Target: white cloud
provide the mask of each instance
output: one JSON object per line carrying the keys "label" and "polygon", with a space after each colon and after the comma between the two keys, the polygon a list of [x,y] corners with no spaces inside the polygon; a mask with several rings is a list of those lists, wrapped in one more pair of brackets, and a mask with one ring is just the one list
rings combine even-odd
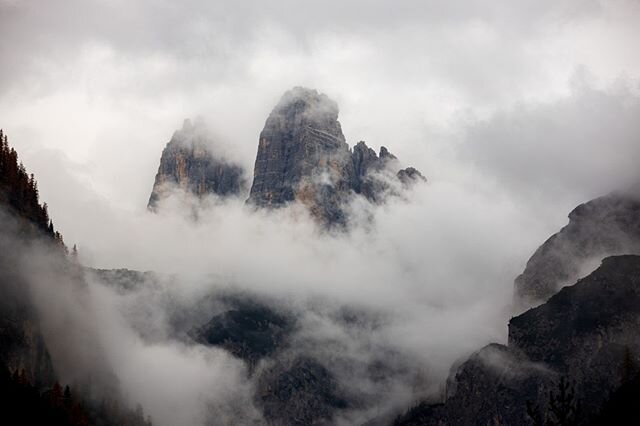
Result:
{"label": "white cloud", "polygon": [[[637,178],[640,61],[633,43],[639,36],[637,1],[405,2],[368,1],[304,3],[283,0],[274,2],[55,2],[0,2],[0,56],[0,125],[40,183],[41,195],[69,244],[78,243],[83,261],[96,266],[159,270],[193,278],[166,292],[174,297],[194,297],[208,289],[200,277],[215,275],[221,284],[238,283],[249,290],[302,301],[317,296],[388,313],[394,321],[378,336],[441,379],[454,359],[490,341],[504,339],[513,278],[521,271],[529,254],[553,231],[566,222],[566,213],[578,203]],[[364,139],[375,148],[385,145],[407,165],[417,166],[430,181],[405,202],[395,201],[376,212],[374,232],[358,229],[348,236],[319,236],[303,211],[295,207],[270,214],[249,212],[240,199],[212,208],[194,225],[176,205],[155,216],[144,211],[163,146],[186,117],[203,116],[227,150],[252,171],[258,135],[269,112],[285,89],[302,84],[326,93],[340,104],[342,126],[350,145]],[[105,328],[102,338],[122,385],[155,416],[164,416],[169,408],[162,401],[181,399],[171,390],[146,394],[149,386],[157,388],[179,376],[189,378],[189,396],[205,393],[215,382],[242,383],[242,369],[225,355],[202,353],[173,342],[146,344],[120,309],[132,301],[93,288]],[[149,383],[142,383],[137,370],[149,367]],[[321,332],[340,334],[331,324],[320,324]],[[176,411],[168,422],[182,423],[183,412]],[[131,344],[122,348],[113,342],[121,337]],[[247,397],[251,387],[240,387],[237,392]],[[346,346],[357,353],[360,340]],[[227,395],[213,397],[224,405]]]}

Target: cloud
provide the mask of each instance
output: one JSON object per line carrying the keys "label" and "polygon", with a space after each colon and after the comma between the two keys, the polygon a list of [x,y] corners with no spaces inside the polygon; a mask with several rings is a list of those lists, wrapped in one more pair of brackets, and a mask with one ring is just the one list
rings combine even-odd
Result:
{"label": "cloud", "polygon": [[483,171],[485,175],[500,182],[501,186],[507,187],[517,197],[532,197],[542,203],[566,206],[567,201],[574,204],[590,199],[616,189],[623,189],[635,184],[640,177],[637,168],[640,157],[640,145],[638,141],[640,126],[636,118],[640,112],[640,98],[632,88],[634,81],[619,81],[616,86],[605,89],[596,89],[581,74],[577,74],[571,91],[566,97],[550,102],[522,104],[499,112],[488,119],[473,121],[466,128],[465,139],[460,148],[461,155]]}
{"label": "cloud", "polygon": [[[566,215],[576,204],[637,179],[640,60],[634,50],[640,9],[635,1],[415,2],[356,1],[303,4],[285,0],[274,2],[104,2],[100,1],[0,2],[0,53],[5,64],[0,69],[0,122],[27,166],[39,179],[40,192],[68,243],[78,243],[82,262],[94,267],[126,267],[178,276],[178,280],[135,295],[119,295],[90,280],[77,311],[74,297],[55,299],[69,309],[80,332],[85,314],[95,319],[95,346],[132,400],[142,402],[157,420],[175,424],[202,420],[210,409],[238,414],[232,400],[249,405],[252,387],[241,364],[220,351],[191,346],[170,332],[176,310],[199,305],[198,321],[211,314],[200,304],[207,295],[232,288],[283,300],[302,312],[320,298],[332,308],[306,313],[301,341],[332,339],[346,359],[364,360],[370,347],[396,351],[407,369],[425,371],[433,383],[444,379],[452,362],[491,341],[504,341],[513,281],[534,249],[566,221]],[[362,139],[375,148],[385,144],[406,165],[416,166],[430,180],[403,200],[395,200],[375,211],[374,226],[338,236],[319,235],[303,208],[296,206],[274,212],[251,212],[241,200],[208,200],[196,224],[175,197],[158,216],[145,211],[162,149],[184,118],[202,116],[227,152],[252,171],[259,133],[282,92],[298,84],[325,92],[340,105],[340,121],[350,146]],[[346,304],[388,319],[379,329],[360,334],[336,324],[330,312]],[[413,391],[397,380],[393,391],[410,400]],[[183,394],[164,384],[179,382],[187,388]],[[371,390],[366,376],[353,381]],[[366,209],[354,202],[355,213]],[[42,301],[52,295],[43,288]]]}

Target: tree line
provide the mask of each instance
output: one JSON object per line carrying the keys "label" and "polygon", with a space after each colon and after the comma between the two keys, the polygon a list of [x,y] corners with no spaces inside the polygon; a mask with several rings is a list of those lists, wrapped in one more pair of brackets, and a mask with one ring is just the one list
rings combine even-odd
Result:
{"label": "tree line", "polygon": [[62,386],[56,381],[51,387],[43,389],[36,386],[30,382],[25,370],[16,370],[12,373],[5,367],[0,367],[0,423],[15,425],[83,426],[152,426],[151,418],[145,416],[140,405],[134,411],[111,399],[102,399],[98,401],[89,400],[78,394],[69,386]]}
{"label": "tree line", "polygon": [[7,205],[19,216],[26,218],[37,228],[64,246],[62,235],[56,231],[48,212],[47,203],[40,204],[38,186],[33,174],[29,174],[23,164],[19,159],[16,150],[9,145],[8,138],[4,131],[0,128],[0,203]]}

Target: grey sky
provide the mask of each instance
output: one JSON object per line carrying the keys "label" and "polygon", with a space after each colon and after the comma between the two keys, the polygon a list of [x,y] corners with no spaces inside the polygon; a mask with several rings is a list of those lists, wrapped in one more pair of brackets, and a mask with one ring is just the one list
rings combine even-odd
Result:
{"label": "grey sky", "polygon": [[[144,1],[104,0],[34,1],[0,0],[0,122],[30,172],[38,178],[41,196],[69,244],[78,243],[85,263],[103,267],[125,267],[195,275],[212,274],[259,292],[303,298],[318,294],[341,303],[359,303],[394,314],[394,323],[382,336],[443,378],[453,361],[488,342],[504,340],[513,280],[535,248],[567,221],[566,215],[575,205],[638,179],[640,149],[640,56],[636,50],[640,34],[640,0],[411,1]],[[384,144],[407,165],[417,166],[430,181],[410,195],[411,203],[395,201],[377,211],[375,232],[360,230],[339,238],[319,237],[296,207],[272,215],[248,213],[240,199],[212,209],[196,225],[187,219],[178,202],[157,216],[145,211],[162,149],[185,118],[201,116],[216,135],[216,146],[253,171],[258,135],[268,114],[284,91],[298,84],[315,88],[339,102],[341,126],[350,145],[362,139],[376,149]],[[148,346],[135,334],[122,311],[132,302],[91,286],[100,326],[97,331],[126,390],[158,417],[169,413],[168,396],[151,389],[181,371],[192,388],[181,397],[188,403],[218,380],[244,382],[241,373],[224,354],[204,355],[171,344]],[[195,285],[165,290],[180,301],[204,293],[208,284],[194,279]],[[151,374],[138,376],[147,359],[156,360]],[[131,351],[112,342],[131,341]],[[200,382],[189,379],[203,373],[211,374]]]}

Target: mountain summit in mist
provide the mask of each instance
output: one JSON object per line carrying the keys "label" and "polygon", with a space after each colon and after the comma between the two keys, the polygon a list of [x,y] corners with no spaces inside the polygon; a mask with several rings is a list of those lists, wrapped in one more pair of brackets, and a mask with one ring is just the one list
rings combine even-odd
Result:
{"label": "mountain summit in mist", "polygon": [[213,152],[214,143],[202,121],[198,120],[193,123],[189,120],[185,120],[182,128],[174,133],[170,141],[163,150],[159,167],[148,204],[148,208],[152,210],[156,209],[160,200],[168,195],[173,189],[178,188],[200,197],[209,194],[215,194],[221,197],[238,196],[244,192],[246,185],[245,172],[243,168],[229,161],[217,153]]}
{"label": "mountain summit in mist", "polygon": [[0,327],[0,426],[610,426],[640,425],[640,49],[640,0],[442,1],[210,1],[0,0]]}
{"label": "mountain summit in mist", "polygon": [[[299,202],[308,208],[311,216],[324,226],[345,225],[348,220],[348,205],[354,196],[361,196],[373,204],[381,204],[389,195],[399,195],[415,183],[427,180],[413,167],[402,169],[397,158],[384,147],[377,153],[362,141],[351,149],[345,140],[338,117],[338,104],[325,95],[310,89],[297,87],[286,92],[267,118],[264,128],[260,134],[252,185],[247,203],[258,208],[279,208],[293,202]],[[164,149],[149,204],[149,209],[156,209],[160,200],[177,187],[200,197],[211,193],[220,197],[243,195],[245,188],[245,170],[212,152],[213,143],[203,125],[186,120],[183,128],[175,132],[171,140]]]}
{"label": "mountain summit in mist", "polygon": [[425,178],[414,168],[401,170],[397,159],[383,146],[378,156],[365,142],[360,142],[351,150],[345,140],[338,117],[338,104],[325,95],[310,89],[297,87],[285,93],[270,114],[260,135],[253,182],[248,202],[259,207],[279,207],[296,200],[308,207],[313,217],[326,225],[344,224],[347,220],[346,206],[352,194],[362,195],[371,202],[378,203],[383,201],[385,196],[394,192],[394,187],[408,186]]}

